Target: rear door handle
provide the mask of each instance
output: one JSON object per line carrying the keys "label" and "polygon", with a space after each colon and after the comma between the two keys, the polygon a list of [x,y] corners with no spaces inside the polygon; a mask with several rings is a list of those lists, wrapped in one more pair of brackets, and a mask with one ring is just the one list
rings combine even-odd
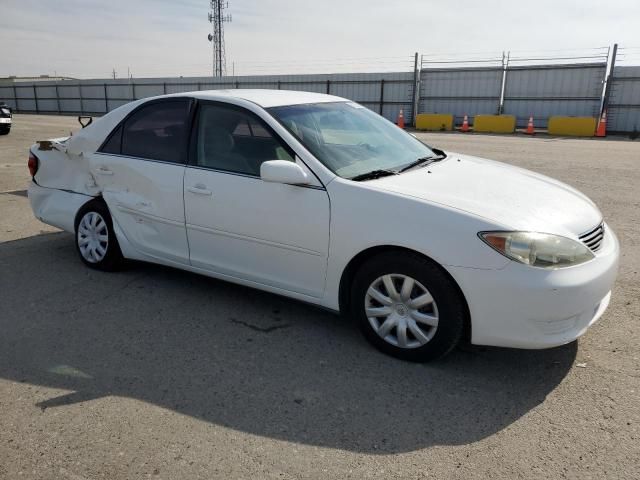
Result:
{"label": "rear door handle", "polygon": [[196,184],[195,186],[189,187],[186,189],[190,192],[195,194],[211,196],[212,195],[212,191],[207,189],[205,185],[201,184]]}
{"label": "rear door handle", "polygon": [[98,169],[97,167],[96,173],[103,175],[113,175],[113,171],[105,167],[99,167]]}

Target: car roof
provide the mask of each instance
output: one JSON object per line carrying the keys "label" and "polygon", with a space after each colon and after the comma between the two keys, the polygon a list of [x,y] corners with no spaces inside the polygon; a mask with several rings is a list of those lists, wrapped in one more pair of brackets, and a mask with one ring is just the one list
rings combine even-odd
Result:
{"label": "car roof", "polygon": [[67,140],[67,152],[78,155],[82,152],[95,152],[107,136],[119,123],[127,115],[136,108],[148,101],[166,98],[187,97],[208,100],[228,101],[234,99],[249,101],[263,108],[291,105],[337,102],[349,102],[350,100],[336,96],[310,92],[282,90],[256,89],[232,89],[228,90],[215,90],[183,92],[136,100],[119,107],[97,119],[89,126],[82,129]]}
{"label": "car roof", "polygon": [[199,99],[208,100],[222,100],[234,98],[246,100],[254,103],[264,108],[280,106],[317,103],[338,102],[350,101],[341,97],[319,93],[285,90],[261,89],[231,89],[227,90],[215,90],[184,92],[175,96],[187,96]]}

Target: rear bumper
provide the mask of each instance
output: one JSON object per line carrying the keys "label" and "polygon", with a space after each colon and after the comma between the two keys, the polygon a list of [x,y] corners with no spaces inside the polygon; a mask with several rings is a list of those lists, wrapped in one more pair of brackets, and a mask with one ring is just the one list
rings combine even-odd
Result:
{"label": "rear bumper", "polygon": [[75,229],[75,217],[78,211],[85,203],[93,198],[90,196],[61,190],[43,187],[32,181],[28,188],[28,195],[33,212],[36,218],[45,223],[69,232],[74,233]]}
{"label": "rear bumper", "polygon": [[512,262],[502,270],[483,270],[454,267],[449,270],[462,289],[469,305],[472,325],[472,344],[535,349],[552,347],[568,343],[583,335],[590,326],[597,321],[607,308],[618,269],[619,245],[614,232],[607,226],[603,244],[593,260],[578,266],[554,270],[538,269]]}

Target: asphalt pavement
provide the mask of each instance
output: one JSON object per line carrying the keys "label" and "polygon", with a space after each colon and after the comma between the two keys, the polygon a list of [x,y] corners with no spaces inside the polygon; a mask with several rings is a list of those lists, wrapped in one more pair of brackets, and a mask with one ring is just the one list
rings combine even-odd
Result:
{"label": "asphalt pavement", "polygon": [[384,356],[368,345],[351,322],[330,313],[288,299],[169,268],[136,262],[118,274],[87,270],[76,256],[72,236],[34,220],[26,198],[28,146],[36,140],[66,135],[79,127],[74,117],[15,115],[11,134],[0,137],[0,479],[157,479],[447,478],[640,478],[640,241],[640,142],[448,133],[418,134],[430,144],[448,150],[493,158],[556,177],[591,196],[622,243],[621,269],[608,312],[577,342],[556,349],[533,351],[463,346],[441,361],[424,365],[407,363]]}

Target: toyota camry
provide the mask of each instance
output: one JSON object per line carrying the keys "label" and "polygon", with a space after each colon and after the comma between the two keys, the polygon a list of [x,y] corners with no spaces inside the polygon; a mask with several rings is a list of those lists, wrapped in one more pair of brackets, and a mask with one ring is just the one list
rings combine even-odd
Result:
{"label": "toyota camry", "polygon": [[28,192],[33,212],[39,220],[73,233],[79,257],[88,267],[106,271],[117,269],[128,259],[158,263],[261,289],[327,308],[354,319],[372,344],[386,353],[409,360],[426,361],[444,356],[463,339],[474,344],[538,349],[569,343],[584,333],[607,309],[618,267],[619,243],[596,205],[583,194],[559,181],[502,163],[433,148],[358,103],[330,95],[290,91],[234,90],[180,93],[135,101],[113,110],[70,137],[37,142],[31,147],[28,164],[32,179]]}

